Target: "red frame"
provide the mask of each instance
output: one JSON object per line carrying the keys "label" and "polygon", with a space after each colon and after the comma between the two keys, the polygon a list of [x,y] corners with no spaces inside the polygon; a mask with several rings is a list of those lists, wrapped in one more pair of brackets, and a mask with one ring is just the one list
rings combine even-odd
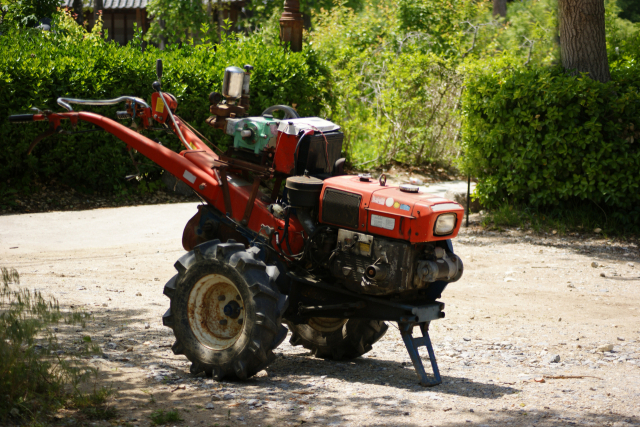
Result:
{"label": "red frame", "polygon": [[[382,186],[376,181],[361,181],[356,175],[329,178],[325,180],[320,198],[320,209],[319,216],[321,223],[324,193],[328,187],[362,195],[359,213],[359,227],[353,229],[362,232],[417,243],[450,239],[457,236],[463,218],[464,210],[459,204],[426,193],[406,193],[393,186]],[[111,119],[91,112],[69,112],[33,115],[33,121],[49,120],[55,130],[66,118],[75,126],[79,120],[94,124],[112,134],[126,144],[128,148],[136,150],[195,190],[204,200],[221,212],[226,212],[224,197],[220,197],[222,190],[213,169],[220,160],[218,155],[192,132],[179,117],[174,116],[179,133],[171,121],[166,122],[175,134],[181,133],[184,138],[183,144],[188,148],[178,153]],[[275,229],[271,243],[275,248],[284,235],[284,220],[275,217],[267,210],[272,200],[266,195],[258,191],[247,227],[255,232],[265,226]],[[228,176],[232,212],[230,217],[239,223],[242,219],[251,194],[252,184],[242,179],[239,170],[235,171],[231,169]],[[305,242],[302,225],[293,215],[289,223],[289,246],[294,254],[301,252]],[[434,236],[433,231],[437,217],[445,213],[456,213],[457,221],[452,233],[445,236]],[[296,137],[282,135],[277,148],[293,160],[291,149],[295,149]],[[166,113],[157,119],[153,117],[150,107],[138,111],[144,127],[149,128],[152,118],[164,122],[167,118]],[[389,230],[372,224],[373,215],[393,219],[393,229]],[[280,158],[276,149],[276,169],[284,172],[294,165]],[[151,105],[157,105],[159,96],[155,96]],[[390,205],[384,202],[392,200]]]}
{"label": "red frame", "polygon": [[[182,181],[196,191],[203,199],[221,212],[225,212],[224,199],[221,195],[221,185],[215,177],[212,169],[219,156],[193,133],[178,117],[174,116],[177,124],[188,145],[193,148],[177,153],[155,142],[135,131],[109,118],[90,112],[69,112],[44,115],[40,114],[34,115],[34,121],[49,120],[56,129],[62,120],[68,119],[75,125],[79,120],[94,124],[115,136],[126,144],[128,148],[134,149]],[[247,227],[252,230],[260,230],[262,225],[271,226],[275,231],[271,243],[276,248],[276,241],[281,242],[284,229],[284,221],[273,216],[267,209],[271,201],[269,197],[260,191],[255,199],[252,212]],[[237,223],[241,221],[251,194],[251,184],[244,186],[239,174],[234,174],[232,170],[229,175],[230,185],[230,195],[232,206],[232,217]],[[298,220],[292,215],[289,224],[289,244],[293,253],[301,252],[304,245],[304,239],[293,237],[302,233],[303,229]],[[142,116],[143,124],[147,127],[151,113],[150,109],[144,109]],[[172,123],[168,124],[175,133],[175,129]]]}

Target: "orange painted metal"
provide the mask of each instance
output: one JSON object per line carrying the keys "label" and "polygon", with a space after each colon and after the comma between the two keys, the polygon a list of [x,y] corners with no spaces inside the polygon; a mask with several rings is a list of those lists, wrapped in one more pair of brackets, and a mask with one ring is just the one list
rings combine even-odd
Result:
{"label": "orange painted metal", "polygon": [[299,139],[297,135],[289,135],[283,132],[278,132],[276,146],[276,150],[274,160],[274,167],[277,172],[293,176],[295,167],[295,150]]}
{"label": "orange painted metal", "polygon": [[[69,113],[57,113],[46,115],[34,115],[34,120],[48,120],[56,125],[62,120],[69,119],[89,122],[107,131],[141,154],[148,158],[195,190],[202,198],[221,212],[225,212],[221,186],[215,177],[212,168],[220,157],[176,118],[176,122],[189,145],[195,148],[177,153],[125,126],[106,117],[91,112],[71,112]],[[276,248],[276,236],[280,243],[284,232],[284,221],[273,216],[267,209],[271,201],[269,196],[259,191],[254,202],[253,209],[247,225],[250,230],[259,230],[263,224],[275,228],[271,244]],[[251,183],[245,181],[237,174],[229,173],[229,181],[231,188],[231,201],[234,213],[232,219],[239,223],[242,219],[247,204],[251,196]],[[305,240],[298,237],[302,236],[303,229],[298,220],[292,215],[289,225],[289,243],[293,253],[301,252]],[[173,130],[173,123],[168,124]],[[287,250],[285,254],[290,255]]]}
{"label": "orange painted metal", "polygon": [[[319,218],[322,218],[323,202],[324,194],[327,188],[337,189],[362,196],[359,212],[359,227],[351,229],[364,233],[368,233],[391,238],[405,240],[415,243],[450,239],[456,237],[462,222],[464,210],[459,204],[424,192],[414,193],[403,192],[396,186],[381,186],[377,180],[362,181],[356,176],[342,176],[325,179],[320,199],[320,209]],[[454,213],[457,218],[456,226],[451,234],[444,236],[435,236],[433,232],[436,218],[444,213]]]}
{"label": "orange painted metal", "polygon": [[[155,92],[151,96],[152,113],[154,120],[160,123],[166,123],[169,113],[161,99],[159,93]],[[177,102],[174,96],[168,93],[163,93],[163,96],[169,107],[173,112],[177,107]]]}

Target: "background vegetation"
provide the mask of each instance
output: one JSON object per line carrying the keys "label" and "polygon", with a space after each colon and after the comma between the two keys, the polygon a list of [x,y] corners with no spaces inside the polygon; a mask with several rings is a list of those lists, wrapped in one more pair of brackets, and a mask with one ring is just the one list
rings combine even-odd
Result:
{"label": "background vegetation", "polygon": [[[56,34],[32,29],[14,29],[0,40],[0,138],[3,146],[0,155],[0,189],[28,187],[34,178],[48,179],[53,177],[83,191],[119,192],[126,188],[125,176],[134,170],[123,142],[106,133],[55,136],[42,141],[31,156],[26,155],[27,147],[36,135],[47,129],[47,123],[12,125],[6,122],[7,115],[28,112],[30,108],[61,110],[56,101],[58,97],[93,99],[110,99],[126,94],[150,99],[151,84],[155,79],[155,62],[158,57],[164,60],[163,89],[175,95],[179,104],[177,113],[211,138],[220,137],[204,121],[209,115],[208,93],[220,89],[224,68],[232,64],[238,65],[251,64],[255,67],[252,77],[252,115],[259,115],[266,106],[277,104],[295,104],[302,115],[318,115],[323,105],[330,105],[329,73],[312,49],[308,48],[298,54],[264,42],[260,34],[239,39],[234,36],[225,37],[223,44],[214,44],[206,38],[198,44],[169,45],[168,50],[160,51],[151,46],[141,51],[142,35],[125,47],[101,38],[99,26],[88,34],[66,14],[60,14],[54,23]],[[140,157],[142,172],[152,181],[158,178],[160,169]],[[177,138],[164,134],[151,135],[173,149],[180,149]],[[89,109],[113,118],[120,106]],[[91,129],[86,124],[77,130]],[[64,129],[72,130],[67,122]],[[73,107],[81,111],[82,106]]]}
{"label": "background vegetation", "polygon": [[[149,8],[159,16],[174,16],[147,34],[147,40],[167,39],[167,50],[160,51],[150,45],[144,52],[142,34],[126,47],[104,41],[99,27],[88,33],[63,14],[56,15],[54,34],[27,29],[30,0],[8,0],[0,43],[0,119],[35,107],[57,109],[56,97],[109,98],[127,93],[149,98],[155,58],[165,59],[165,89],[179,97],[179,114],[215,140],[223,140],[203,123],[208,114],[207,93],[219,88],[224,66],[252,63],[252,115],[276,103],[296,104],[301,114],[326,116],[341,125],[346,135],[345,156],[356,169],[378,167],[394,161],[418,166],[437,162],[451,165],[479,179],[478,196],[486,207],[517,203],[537,208],[579,201],[621,211],[637,205],[638,179],[628,174],[638,166],[638,64],[640,44],[637,1],[606,1],[607,48],[614,79],[607,84],[566,76],[559,64],[557,0],[531,0],[508,2],[506,18],[494,18],[489,0],[397,0],[301,1],[301,6],[311,25],[303,52],[292,53],[278,43],[278,22],[282,2],[249,1],[234,33],[228,28],[219,34],[216,22],[206,22],[207,2],[193,10],[174,10],[180,2],[154,0]],[[128,188],[121,178],[133,170],[123,144],[108,136],[61,136],[44,141],[32,157],[24,156],[25,145],[47,125],[12,126],[0,125],[0,140],[11,148],[0,151],[0,192],[27,188],[34,178],[56,178],[85,191],[120,192]],[[143,162],[142,171],[152,183],[159,170],[148,162]],[[177,149],[177,140],[154,134],[166,144]],[[112,116],[116,108],[94,110]],[[640,216],[632,215],[632,222],[640,224]]]}

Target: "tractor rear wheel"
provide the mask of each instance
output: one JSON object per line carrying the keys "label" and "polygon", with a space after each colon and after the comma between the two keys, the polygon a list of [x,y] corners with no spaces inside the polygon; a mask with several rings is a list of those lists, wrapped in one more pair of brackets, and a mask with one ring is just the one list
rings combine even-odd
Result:
{"label": "tractor rear wheel", "polygon": [[227,377],[247,378],[257,373],[275,359],[272,350],[286,337],[286,328],[280,324],[285,300],[278,290],[274,282],[278,274],[277,267],[268,266],[257,258],[258,249],[252,248],[246,251],[244,245],[231,240],[225,244],[215,240],[198,245],[175,263],[178,273],[165,285],[164,292],[170,299],[170,307],[163,317],[163,324],[173,329],[176,340],[172,348],[174,354],[184,354],[192,363],[190,370],[193,375],[203,372],[212,376],[217,380]]}
{"label": "tractor rear wheel", "polygon": [[295,346],[300,345],[310,350],[315,357],[335,360],[356,358],[366,353],[372,349],[372,345],[376,342],[386,333],[388,326],[384,321],[361,319],[345,319],[311,318],[308,323],[295,325],[289,322],[286,323],[292,333],[290,343]]}

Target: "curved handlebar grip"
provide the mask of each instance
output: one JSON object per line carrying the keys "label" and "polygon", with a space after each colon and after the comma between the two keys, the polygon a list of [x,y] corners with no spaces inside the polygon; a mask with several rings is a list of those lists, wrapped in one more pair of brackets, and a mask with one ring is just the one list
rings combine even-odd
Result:
{"label": "curved handlebar grip", "polygon": [[26,123],[33,122],[34,120],[34,114],[21,114],[17,115],[12,115],[8,117],[9,122],[18,124],[21,123]]}

